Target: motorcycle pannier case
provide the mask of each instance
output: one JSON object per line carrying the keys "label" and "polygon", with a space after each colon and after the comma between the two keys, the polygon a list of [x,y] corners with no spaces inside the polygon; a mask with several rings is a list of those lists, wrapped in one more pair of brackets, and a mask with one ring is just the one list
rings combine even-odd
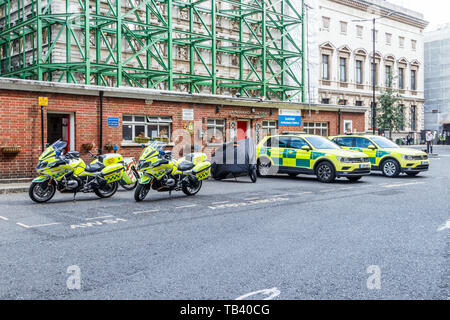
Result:
{"label": "motorcycle pannier case", "polygon": [[102,172],[103,176],[107,183],[110,183],[121,180],[123,176],[124,172],[124,168],[122,164],[114,164],[103,169]]}
{"label": "motorcycle pannier case", "polygon": [[199,181],[203,180],[209,177],[209,176],[211,172],[211,163],[207,161],[203,161],[195,165],[195,166],[192,171],[195,175]]}

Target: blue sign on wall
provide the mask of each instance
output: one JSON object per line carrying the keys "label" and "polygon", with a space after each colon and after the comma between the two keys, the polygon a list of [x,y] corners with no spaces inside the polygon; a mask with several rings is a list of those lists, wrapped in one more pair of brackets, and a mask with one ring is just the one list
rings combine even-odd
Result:
{"label": "blue sign on wall", "polygon": [[107,120],[107,126],[110,127],[119,127],[119,118],[117,117],[108,117]]}
{"label": "blue sign on wall", "polygon": [[283,110],[281,109],[279,113],[279,126],[301,126],[301,114],[300,110]]}

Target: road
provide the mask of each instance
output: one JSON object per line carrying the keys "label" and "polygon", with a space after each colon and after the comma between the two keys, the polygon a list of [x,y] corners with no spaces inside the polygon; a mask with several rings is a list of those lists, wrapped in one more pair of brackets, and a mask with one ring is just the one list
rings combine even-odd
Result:
{"label": "road", "polygon": [[[439,158],[432,159],[431,170],[414,178],[403,176],[392,180],[375,173],[355,184],[341,178],[335,184],[321,184],[312,177],[304,176],[293,178],[283,176],[261,179],[254,185],[246,177],[222,182],[207,181],[198,195],[189,198],[180,193],[150,193],[145,202],[135,203],[132,193],[121,191],[111,199],[100,200],[94,195],[78,194],[75,203],[70,195],[57,194],[51,202],[41,205],[32,203],[27,194],[0,195],[0,299],[235,299],[239,297],[262,298],[267,296],[248,294],[260,290],[276,288],[273,299],[450,299],[450,269],[450,148],[441,148]],[[74,267],[80,272],[80,289],[68,289],[67,282]],[[379,280],[372,282],[374,273]]]}

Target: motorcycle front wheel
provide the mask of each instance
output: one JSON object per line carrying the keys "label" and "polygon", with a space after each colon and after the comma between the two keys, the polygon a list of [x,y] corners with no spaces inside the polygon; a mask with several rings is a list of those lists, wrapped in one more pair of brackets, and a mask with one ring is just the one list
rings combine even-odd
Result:
{"label": "motorcycle front wheel", "polygon": [[189,196],[191,196],[197,194],[200,190],[202,186],[202,181],[198,181],[195,185],[192,183],[188,185],[183,185],[182,188],[183,193],[184,193]]}
{"label": "motorcycle front wheel", "polygon": [[53,198],[54,195],[56,191],[55,183],[53,181],[49,184],[48,180],[43,182],[34,182],[30,185],[29,192],[30,199],[38,203],[43,203],[48,201]]}
{"label": "motorcycle front wheel", "polygon": [[118,183],[117,181],[115,182],[109,183],[94,189],[95,194],[100,198],[108,198],[112,196],[117,192],[118,187]]}
{"label": "motorcycle front wheel", "polygon": [[132,191],[133,190],[137,187],[138,183],[138,181],[134,182],[136,183],[130,184],[126,184],[122,179],[119,183],[122,188],[128,191]]}
{"label": "motorcycle front wheel", "polygon": [[147,195],[150,189],[151,184],[138,184],[134,194],[134,197],[137,202],[143,201]]}

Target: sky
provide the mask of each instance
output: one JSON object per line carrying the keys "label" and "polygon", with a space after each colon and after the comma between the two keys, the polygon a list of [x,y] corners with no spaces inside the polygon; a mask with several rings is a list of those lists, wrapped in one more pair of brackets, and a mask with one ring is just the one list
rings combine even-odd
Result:
{"label": "sky", "polygon": [[420,12],[424,15],[424,19],[430,23],[425,31],[431,31],[436,29],[439,25],[443,24],[450,23],[450,1],[448,0],[389,0],[389,2],[405,7],[412,10]]}

